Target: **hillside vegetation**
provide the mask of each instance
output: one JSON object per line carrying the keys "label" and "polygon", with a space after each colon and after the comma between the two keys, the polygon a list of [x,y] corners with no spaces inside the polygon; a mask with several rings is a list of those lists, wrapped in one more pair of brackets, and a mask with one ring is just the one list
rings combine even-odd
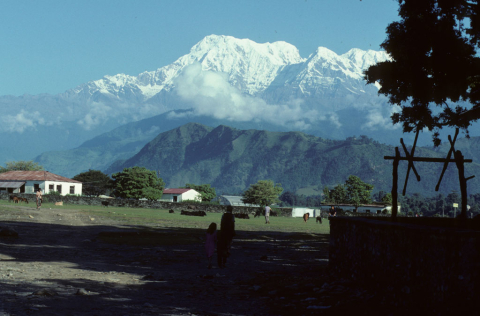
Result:
{"label": "hillside vegetation", "polygon": [[[111,173],[120,171],[127,167],[141,166],[158,171],[168,187],[176,187],[183,186],[187,183],[207,183],[216,188],[218,194],[240,194],[251,184],[263,179],[269,179],[281,184],[286,191],[295,191],[307,188],[328,186],[332,187],[345,181],[349,175],[356,175],[366,182],[374,185],[374,192],[381,190],[390,192],[392,183],[392,160],[384,160],[384,156],[393,156],[394,146],[381,144],[365,136],[351,137],[341,141],[324,139],[299,132],[271,132],[259,130],[240,130],[222,125],[215,128],[195,123],[190,123],[158,135],[130,159],[113,164],[106,172]],[[422,163],[414,163],[422,180],[417,182],[412,172],[406,193],[420,192],[426,195],[432,195],[443,165],[439,163]],[[452,163],[444,177],[440,189],[444,194],[459,189],[457,168]],[[444,149],[417,148],[415,156],[445,157]],[[480,166],[476,163],[466,164],[466,176],[480,174]],[[399,169],[399,187],[402,189],[407,168],[407,162],[401,162]],[[474,178],[469,184],[469,193],[477,193],[480,182],[478,178]],[[473,144],[465,154],[466,158],[478,151]]]}

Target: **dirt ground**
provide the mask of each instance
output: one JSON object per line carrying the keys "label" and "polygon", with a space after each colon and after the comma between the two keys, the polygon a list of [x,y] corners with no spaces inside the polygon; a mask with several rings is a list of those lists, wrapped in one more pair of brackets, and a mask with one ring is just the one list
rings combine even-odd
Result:
{"label": "dirt ground", "polygon": [[92,218],[73,209],[39,210],[17,206],[17,212],[0,211],[0,230],[18,232],[18,238],[0,236],[0,316],[10,315],[336,315],[354,309],[357,315],[368,314],[366,303],[374,297],[369,292],[344,280],[332,279],[328,273],[328,236],[296,233],[238,232],[233,244],[232,253],[225,269],[216,269],[216,254],[214,268],[208,269],[203,246],[205,230],[167,228],[156,222],[140,227],[126,226],[110,219]]}

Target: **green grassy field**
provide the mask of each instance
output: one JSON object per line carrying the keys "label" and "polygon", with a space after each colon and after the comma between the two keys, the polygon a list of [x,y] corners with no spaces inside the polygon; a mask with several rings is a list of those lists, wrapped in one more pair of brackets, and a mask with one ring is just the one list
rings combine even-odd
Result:
{"label": "green grassy field", "polygon": [[[44,203],[41,209],[64,210],[75,210],[92,217],[118,220],[128,225],[141,225],[146,224],[164,227],[181,228],[188,228],[207,229],[210,223],[215,222],[219,227],[222,213],[207,213],[206,217],[188,216],[180,215],[179,210],[172,214],[168,213],[168,210],[118,207],[108,207],[81,205],[70,205],[56,206],[52,203]],[[236,219],[236,230],[243,231],[293,232],[321,234],[329,234],[329,223],[327,219],[323,219],[323,224],[317,224],[315,219],[311,219],[305,224],[302,218],[282,217],[270,217],[270,224],[265,224],[264,216],[255,218],[251,215],[250,219]],[[0,201],[0,209],[7,211],[15,211],[13,204],[6,201]],[[35,208],[35,204],[29,203],[21,206]]]}

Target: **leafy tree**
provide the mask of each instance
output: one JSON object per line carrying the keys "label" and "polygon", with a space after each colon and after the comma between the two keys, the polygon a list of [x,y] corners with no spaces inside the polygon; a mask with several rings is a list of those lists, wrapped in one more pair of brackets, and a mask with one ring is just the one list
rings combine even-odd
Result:
{"label": "leafy tree", "polygon": [[89,171],[85,172],[79,174],[74,176],[73,179],[79,181],[83,182],[82,190],[84,195],[95,196],[103,195],[110,191],[113,186],[113,180],[106,174],[98,170],[93,170],[89,169]]}
{"label": "leafy tree", "polygon": [[251,184],[249,188],[243,193],[242,197],[242,201],[247,204],[266,205],[270,205],[279,202],[278,196],[282,193],[283,189],[280,183],[274,184],[273,180],[260,180],[255,184]]}
{"label": "leafy tree", "polygon": [[362,181],[359,177],[352,175],[351,174],[345,183],[345,187],[347,195],[347,199],[348,203],[355,205],[355,211],[357,211],[358,207],[363,204],[372,202],[371,196],[371,192],[374,186],[366,183]]}
{"label": "leafy tree", "polygon": [[375,201],[382,201],[384,197],[384,196],[388,193],[382,190],[378,191],[378,192],[373,194],[372,199]]}
{"label": "leafy tree", "polygon": [[6,162],[6,166],[4,167],[0,166],[0,173],[11,171],[40,171],[44,170],[43,166],[41,166],[37,163],[32,161],[9,161],[11,162]]}
{"label": "leafy tree", "polygon": [[193,189],[200,193],[201,194],[201,198],[203,202],[209,202],[216,197],[216,193],[215,188],[211,187],[211,185],[209,184],[204,184],[200,185],[190,184],[187,183],[185,187],[183,188],[188,188]]}
{"label": "leafy tree", "polygon": [[[402,123],[404,132],[418,131],[427,128],[434,131],[434,144],[439,145],[438,130],[446,126],[459,127],[466,130],[470,124],[480,118],[480,57],[477,53],[480,43],[480,2],[476,0],[398,0],[400,6],[399,13],[401,20],[390,24],[387,28],[387,37],[381,46],[393,59],[372,66],[364,73],[368,83],[379,83],[381,87],[378,93],[388,96],[391,104],[399,106],[401,110],[391,115],[393,123]],[[458,101],[467,101],[460,105]]]}
{"label": "leafy tree", "polygon": [[163,180],[157,176],[157,172],[142,167],[134,166],[136,167],[126,168],[121,172],[116,173],[111,176],[114,180],[115,195],[122,198],[133,198],[137,199],[141,198],[145,198],[149,200],[157,200],[162,197],[165,184]]}
{"label": "leafy tree", "polygon": [[334,187],[334,188],[330,193],[330,199],[331,203],[337,204],[340,203],[344,203],[346,202],[347,194],[345,187],[343,184],[338,184],[338,185]]}
{"label": "leafy tree", "polygon": [[283,203],[281,203],[287,206],[292,206],[296,205],[297,195],[290,191],[286,191],[281,194],[279,198]]}
{"label": "leafy tree", "polygon": [[324,204],[325,203],[329,203],[331,199],[330,194],[330,190],[326,185],[323,189]]}
{"label": "leafy tree", "polygon": [[382,202],[388,205],[392,205],[392,197],[391,193],[388,193],[384,195],[381,200]]}

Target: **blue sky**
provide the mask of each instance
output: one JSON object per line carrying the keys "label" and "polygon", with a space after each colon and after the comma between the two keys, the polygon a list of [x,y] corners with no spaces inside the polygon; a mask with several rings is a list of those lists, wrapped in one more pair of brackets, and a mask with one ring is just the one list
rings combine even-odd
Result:
{"label": "blue sky", "polygon": [[88,81],[100,79],[105,75],[125,74],[136,75],[144,71],[151,71],[169,64],[189,52],[190,48],[206,36],[213,34],[247,38],[259,43],[283,41],[293,44],[298,48],[302,57],[307,57],[320,46],[326,47],[341,55],[352,48],[379,50],[386,36],[385,30],[389,23],[398,19],[398,2],[394,0],[203,0],[136,1],[118,0],[71,0],[52,1],[1,0],[0,5],[0,95],[14,95],[47,93],[54,94],[61,93]]}

